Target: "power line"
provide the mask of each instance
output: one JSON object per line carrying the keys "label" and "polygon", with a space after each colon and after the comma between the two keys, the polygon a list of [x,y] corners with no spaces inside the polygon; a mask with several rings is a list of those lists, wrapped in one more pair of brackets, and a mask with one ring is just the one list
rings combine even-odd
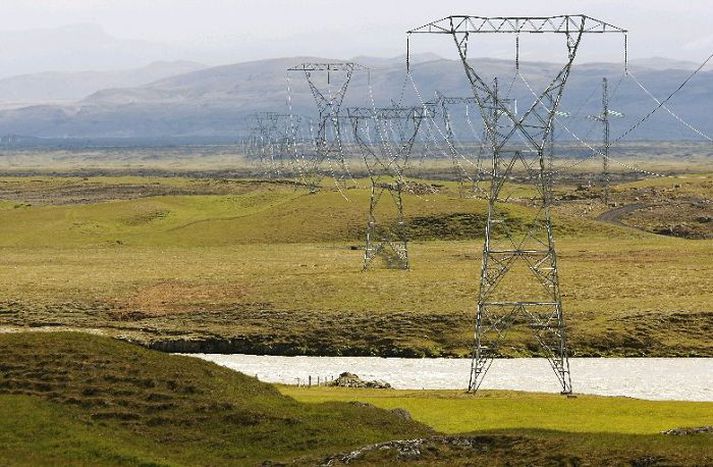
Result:
{"label": "power line", "polygon": [[[674,91],[670,93],[668,97],[662,101],[659,101],[657,106],[635,124],[627,130],[620,136],[613,141],[613,143],[618,142],[626,137],[644,123],[669,101],[688,84],[688,82],[702,70],[713,57],[712,53],[706,60],[683,81]],[[630,71],[628,71],[629,75],[633,77]]]}

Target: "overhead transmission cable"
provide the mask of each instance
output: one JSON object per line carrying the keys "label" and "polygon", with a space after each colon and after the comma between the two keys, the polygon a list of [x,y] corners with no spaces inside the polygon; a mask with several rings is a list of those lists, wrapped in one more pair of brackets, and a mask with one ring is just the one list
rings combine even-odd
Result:
{"label": "overhead transmission cable", "polygon": [[[443,131],[435,121],[434,117],[429,112],[425,112],[427,116],[431,123],[450,150],[454,149],[452,144],[448,140],[448,139]],[[407,75],[411,82],[413,88],[419,100],[420,105],[425,109],[427,108],[426,103],[420,91],[417,86],[412,74],[410,70],[407,71]],[[472,161],[466,157],[459,151],[455,153],[457,153],[461,159],[476,168],[480,173],[480,171],[476,164]],[[487,173],[484,175],[488,175]]]}
{"label": "overhead transmission cable", "polygon": [[[603,154],[602,152],[595,148],[576,134],[571,129],[555,116],[554,118],[558,125],[562,126],[566,132],[587,148],[592,151],[592,154],[585,158],[570,165],[553,172],[553,175],[561,173],[583,163],[588,160],[597,156],[605,158],[630,170],[658,177],[665,177],[665,175],[639,168],[617,160],[608,155]],[[532,88],[527,80],[521,75],[522,81],[534,96],[537,97],[536,93]],[[549,108],[542,102],[539,103],[549,112]]]}
{"label": "overhead transmission cable", "polygon": [[[625,138],[643,124],[661,108],[665,108],[665,104],[669,101],[688,84],[688,82],[702,70],[708,63],[713,58],[713,53],[695,70],[672,92],[661,102],[652,95],[651,96],[659,104],[640,120],[612,142],[615,143]],[[710,141],[713,141],[711,138],[694,129],[690,126],[686,124],[687,126],[703,136]],[[637,79],[628,71],[629,76],[631,76],[635,83],[639,84],[641,86]],[[668,112],[675,116],[672,111]],[[678,120],[683,122],[684,122],[680,119]]]}

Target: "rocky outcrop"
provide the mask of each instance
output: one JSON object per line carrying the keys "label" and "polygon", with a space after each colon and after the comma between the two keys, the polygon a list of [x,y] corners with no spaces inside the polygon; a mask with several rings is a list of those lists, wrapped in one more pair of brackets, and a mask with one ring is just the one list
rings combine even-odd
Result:
{"label": "rocky outcrop", "polygon": [[696,427],[676,428],[664,431],[662,434],[669,435],[680,436],[700,434],[713,434],[713,426],[704,426],[700,427]]}
{"label": "rocky outcrop", "polygon": [[375,380],[376,381],[365,381],[355,374],[347,372],[343,372],[334,380],[328,383],[328,386],[355,388],[387,389],[392,389],[391,385],[387,382]]}

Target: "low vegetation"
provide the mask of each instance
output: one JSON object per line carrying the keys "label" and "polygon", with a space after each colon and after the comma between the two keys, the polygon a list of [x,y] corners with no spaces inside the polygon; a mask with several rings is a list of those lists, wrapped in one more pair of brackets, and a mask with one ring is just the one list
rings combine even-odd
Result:
{"label": "low vegetation", "polygon": [[156,352],[112,339],[78,332],[5,334],[0,336],[0,465],[317,465],[325,462],[361,464],[469,465],[476,461],[490,465],[578,464],[601,465],[706,465],[713,462],[711,434],[662,435],[659,430],[713,424],[713,403],[650,402],[619,398],[580,397],[572,399],[551,395],[504,392],[484,392],[475,397],[453,391],[411,391],[276,387],[198,359]]}
{"label": "low vegetation", "polygon": [[[343,195],[326,183],[322,192],[312,195],[292,183],[221,178],[112,176],[108,177],[53,177],[40,175],[0,178],[0,210],[5,220],[0,227],[0,247],[5,267],[0,268],[0,326],[5,330],[48,327],[81,328],[136,341],[162,350],[288,354],[424,356],[463,356],[469,353],[471,323],[480,264],[485,206],[483,199],[460,199],[454,182],[426,181],[437,193],[406,196],[406,213],[413,242],[410,247],[411,272],[376,269],[361,272],[363,232],[369,193],[361,179]],[[710,241],[653,234],[646,225],[635,229],[637,211],[607,220],[596,220],[610,208],[598,201],[596,191],[563,184],[555,214],[560,273],[572,351],[574,356],[712,356],[713,251]],[[678,196],[683,200],[713,198],[710,175],[700,174],[620,183],[612,188],[617,206]],[[528,211],[527,187],[515,187],[517,196],[505,205],[511,229],[521,231]],[[507,356],[537,355],[537,347],[527,332],[514,332],[502,351]]]}
{"label": "low vegetation", "polygon": [[282,395],[273,387],[247,376],[193,358],[168,355],[102,337],[76,333],[25,333],[0,335],[0,446],[0,465],[117,465],[255,465],[267,460],[277,461],[319,456],[333,452],[396,438],[428,436],[433,432],[426,426],[385,410],[349,403],[304,404]]}
{"label": "low vegetation", "polygon": [[[484,390],[475,396],[456,391],[418,391],[279,386],[280,391],[302,402],[321,403],[328,401],[360,401],[385,409],[404,408],[416,419],[450,436],[401,443],[384,443],[349,455],[349,463],[387,463],[417,465],[447,464],[452,465],[686,465],[706,465],[713,462],[713,435],[707,434],[676,436],[660,434],[672,427],[696,427],[713,425],[713,403],[654,401],[578,395],[575,399],[557,395]],[[335,464],[343,463],[348,457],[335,455]]]}

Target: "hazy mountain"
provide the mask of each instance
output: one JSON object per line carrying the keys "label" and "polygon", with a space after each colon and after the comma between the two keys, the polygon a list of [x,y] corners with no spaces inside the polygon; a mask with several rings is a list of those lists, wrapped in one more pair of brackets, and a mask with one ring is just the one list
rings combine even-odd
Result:
{"label": "hazy mountain", "polygon": [[679,60],[662,57],[652,57],[648,58],[631,60],[631,64],[634,66],[649,68],[657,70],[680,69],[694,70],[699,67],[699,63],[689,61]]}
{"label": "hazy mountain", "polygon": [[206,67],[198,63],[185,61],[174,61],[172,62],[155,62],[143,67],[133,69],[104,71],[65,72],[53,71],[21,75],[0,79],[0,104],[6,107],[10,105],[53,102],[62,101],[76,101],[105,88],[128,87],[135,87],[168,77],[194,71]]}
{"label": "hazy mountain", "polygon": [[76,24],[57,28],[25,30],[0,30],[0,77],[5,77],[54,70],[61,72],[75,72],[81,70],[110,70],[139,67],[144,64],[157,61],[178,60],[187,55],[176,46],[137,40],[119,39],[108,34],[97,24]]}
{"label": "hazy mountain", "polygon": [[[15,134],[37,137],[108,138],[131,138],[198,137],[235,138],[245,135],[253,124],[249,115],[257,111],[273,111],[314,116],[316,108],[303,74],[298,72],[287,73],[286,69],[301,62],[326,60],[312,57],[293,57],[249,62],[203,69],[162,79],[140,86],[102,90],[70,105],[43,105],[0,111],[0,135]],[[412,71],[415,85],[406,77],[403,57],[388,59],[360,57],[360,61],[370,65],[371,73],[359,72],[354,74],[344,106],[371,106],[372,96],[376,105],[388,105],[393,100],[413,105],[433,98],[436,90],[451,96],[469,96],[470,89],[460,62],[431,56],[414,57]],[[561,138],[572,138],[566,128],[582,137],[597,140],[602,129],[589,116],[601,112],[601,79],[608,76],[610,93],[610,108],[623,113],[622,118],[612,118],[612,135],[616,137],[656,106],[655,102],[638,87],[631,77],[624,77],[622,64],[590,63],[577,66],[573,72],[560,108],[572,115],[557,122]],[[492,59],[477,59],[477,66],[489,84],[496,75],[501,96],[508,95],[517,102],[518,112],[524,112],[532,99],[532,91],[546,86],[559,68],[554,63],[528,62],[521,64],[521,74],[525,79],[516,76],[511,62]],[[710,107],[713,102],[712,71],[698,74],[669,105],[683,118],[704,131],[713,133]],[[690,70],[675,67],[663,69],[634,63],[631,68],[633,75],[647,86],[654,95],[665,98],[690,74]],[[684,127],[661,109],[630,137],[637,139],[677,139],[699,137]],[[466,119],[464,106],[450,109],[458,136],[466,140],[478,136],[479,115],[471,105]],[[324,80],[320,85],[334,92],[340,85],[338,74],[332,74],[329,86]],[[325,76],[316,73],[312,76],[318,80]]]}

